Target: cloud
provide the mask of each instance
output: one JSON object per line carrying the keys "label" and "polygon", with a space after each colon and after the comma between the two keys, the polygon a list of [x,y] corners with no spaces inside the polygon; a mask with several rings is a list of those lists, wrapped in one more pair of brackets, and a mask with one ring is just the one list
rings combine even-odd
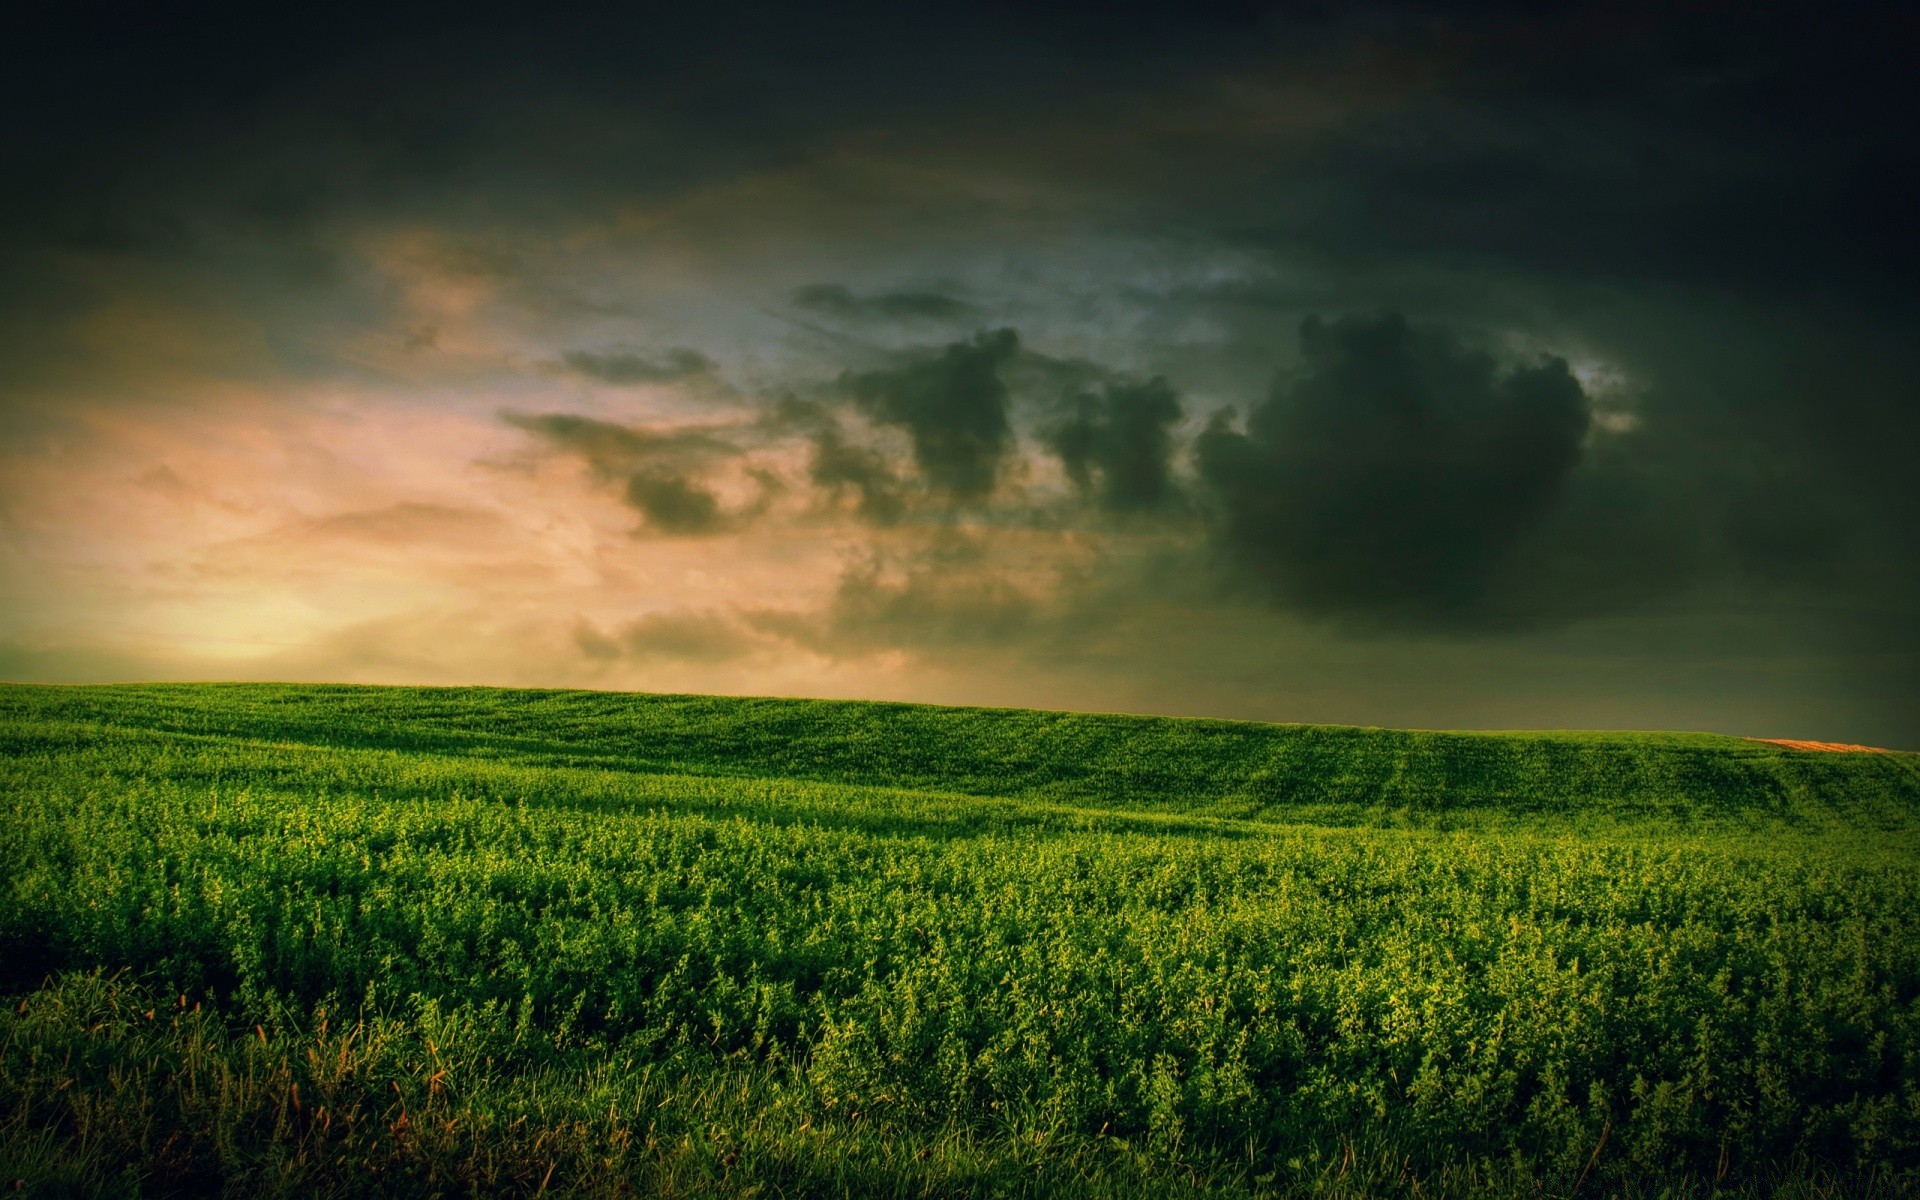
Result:
{"label": "cloud", "polygon": [[889,524],[899,519],[905,509],[906,497],[902,482],[883,454],[874,448],[848,442],[836,426],[816,433],[810,475],[813,482],[837,497],[850,493],[857,498],[857,511],[863,518],[882,524]]}
{"label": "cloud", "polygon": [[1048,431],[1046,439],[1079,489],[1112,511],[1137,511],[1158,508],[1171,498],[1170,459],[1174,450],[1171,428],[1184,414],[1175,390],[1162,378],[1143,383],[1109,384],[1101,394],[1082,394],[1076,398],[1073,419]]}
{"label": "cloud", "polygon": [[580,456],[602,482],[619,482],[624,501],[644,517],[644,529],[667,536],[704,536],[728,531],[763,511],[773,486],[770,475],[751,473],[760,486],[760,502],[730,514],[722,509],[719,497],[703,478],[717,462],[738,458],[743,452],[738,446],[703,429],[685,429],[657,432],[567,413],[528,414],[508,412],[505,421],[538,436],[555,449]]}
{"label": "cloud", "polygon": [[1011,329],[1000,329],[949,345],[943,351],[896,369],[844,376],[843,387],[870,418],[906,430],[912,444],[914,461],[932,488],[961,503],[982,500],[994,489],[1002,463],[1015,442],[1008,414],[1008,389],[1000,373],[1020,348],[1017,334]]}
{"label": "cloud", "polygon": [[649,468],[635,473],[628,478],[624,493],[627,503],[643,515],[649,527],[663,534],[682,536],[696,536],[718,532],[728,524],[721,513],[718,499],[713,492],[690,480],[686,475],[662,468]]}
{"label": "cloud", "polygon": [[[948,667],[976,681],[944,698],[1057,699],[1042,645],[1078,633],[1111,668],[1079,697],[1183,708],[1252,716],[1305,718],[1694,723],[1674,681],[1699,657],[1689,634],[1649,643],[1659,621],[1712,632],[1730,605],[1774,615],[1741,654],[1811,672],[1717,684],[1804,735],[1914,743],[1920,539],[1909,458],[1920,435],[1920,354],[1912,337],[1920,164],[1905,126],[1918,86],[1906,16],[1767,9],[1734,30],[1709,6],[1595,19],[1600,7],[1391,3],[1296,13],[1162,6],[1070,15],[1047,6],[760,11],[623,9],[556,23],[536,11],[474,10],[455,32],[426,12],[328,10],[291,43],[264,10],[30,5],[8,139],[12,186],[0,190],[0,485],[2,636],[30,646],[125,637],[157,651],[203,635],[303,643],[330,624],[444,593],[449,615],[323,645],[296,666],[313,674],[452,679],[483,658],[500,679],[557,682],[574,612],[592,612],[619,659],[586,682],[939,696],[922,646],[955,644]],[[635,599],[665,585],[696,610],[799,604],[860,666],[836,678],[806,646],[774,642],[732,667],[649,667],[620,640]],[[1578,396],[1521,350],[1457,387],[1465,344],[1419,331],[1425,318],[1619,370],[1631,397],[1583,384],[1600,412],[1577,442]],[[1267,394],[1303,315],[1389,311],[1410,317],[1409,345],[1385,354],[1334,321],[1328,350]],[[379,414],[486,411],[570,406],[464,436],[367,436]],[[1165,556],[1064,617],[1062,564],[1082,551],[1131,562],[1150,548]],[[963,524],[992,544],[993,569],[909,556],[917,538]],[[1159,374],[1190,414],[1240,406],[1188,456],[1188,428],[1134,388]],[[687,422],[674,390],[718,391],[721,362],[736,423]],[[1420,386],[1409,416],[1355,382],[1387,361]],[[325,411],[360,423],[316,452],[285,416]],[[761,465],[809,492],[803,525],[781,526]],[[1202,567],[1210,551],[1263,597],[1221,596]],[[557,470],[470,471],[524,445]],[[1011,354],[958,337],[1007,323],[1021,330]],[[847,549],[897,556],[880,572],[837,573]],[[549,399],[556,389],[622,399],[625,415]],[[1452,657],[1433,629],[1500,629]],[[1594,637],[1579,669],[1536,648]],[[1062,476],[1082,503],[1019,487]],[[1823,671],[1835,725],[1814,725]]]}
{"label": "cloud", "polygon": [[720,612],[679,611],[651,614],[628,623],[609,635],[584,621],[575,624],[574,643],[587,658],[604,662],[627,657],[645,662],[718,663],[736,660],[755,650],[763,640],[735,618]]}
{"label": "cloud", "polygon": [[467,539],[495,533],[500,525],[499,515],[475,509],[420,502],[401,502],[377,509],[350,511],[318,519],[279,532],[278,536],[301,535],[407,546]]}
{"label": "cloud", "polygon": [[640,463],[669,459],[682,462],[733,457],[741,452],[738,446],[706,429],[648,430],[569,413],[527,413],[508,411],[502,415],[507,423],[537,436],[557,449],[579,455],[598,471],[617,476]]}
{"label": "cloud", "polygon": [[840,284],[814,284],[794,290],[791,299],[795,306],[828,316],[845,320],[874,320],[899,322],[956,320],[972,316],[978,311],[974,305],[940,293],[928,291],[911,291],[858,295]]}
{"label": "cloud", "polygon": [[652,359],[628,353],[602,354],[584,351],[568,351],[562,357],[563,365],[573,373],[604,383],[617,386],[669,383],[712,374],[718,367],[714,361],[698,351],[685,348],[670,348]]}
{"label": "cloud", "polygon": [[1392,314],[1376,318],[1308,319],[1299,329],[1304,368],[1253,410],[1242,433],[1217,417],[1197,444],[1200,473],[1218,495],[1221,540],[1231,561],[1268,587],[1283,604],[1306,612],[1412,625],[1472,624],[1488,617],[1492,578],[1521,534],[1553,505],[1578,462],[1590,419],[1587,396],[1562,359],[1502,369],[1491,355],[1467,349],[1445,330],[1417,328]]}
{"label": "cloud", "polygon": [[1038,599],[987,560],[988,548],[970,540],[927,546],[905,556],[875,551],[844,569],[830,602],[817,612],[757,610],[742,615],[757,630],[831,658],[861,657],[897,652],[936,657],[958,651],[972,654],[1013,652],[1036,626],[1042,608]]}
{"label": "cloud", "polygon": [[874,649],[908,648],[925,651],[972,647],[1002,651],[1027,631],[1035,618],[1034,600],[1009,582],[986,574],[954,576],[935,570],[917,570],[899,579],[889,579],[875,566],[849,572],[842,580],[832,612],[832,627],[836,643],[844,648],[863,644]]}

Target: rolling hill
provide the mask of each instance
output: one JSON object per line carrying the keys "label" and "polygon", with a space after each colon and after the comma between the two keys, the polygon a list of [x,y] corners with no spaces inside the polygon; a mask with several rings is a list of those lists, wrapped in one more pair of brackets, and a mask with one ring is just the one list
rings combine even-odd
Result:
{"label": "rolling hill", "polygon": [[1920,1179],[1920,755],[1821,752],[1706,734],[1428,732],[865,703],[575,692],[270,685],[0,686],[0,981],[0,1171],[43,1194],[620,1194],[1513,1194],[1743,1190],[1897,1194]]}

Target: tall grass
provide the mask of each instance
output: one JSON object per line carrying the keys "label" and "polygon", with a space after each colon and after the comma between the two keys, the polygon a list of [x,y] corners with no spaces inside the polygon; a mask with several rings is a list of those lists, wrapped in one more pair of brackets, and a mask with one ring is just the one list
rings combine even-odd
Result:
{"label": "tall grass", "polygon": [[1818,756],[1703,735],[1454,735],[782,701],[460,690],[179,687],[0,690],[0,980],[11,995],[0,1023],[0,1171],[48,1193],[582,1194],[1380,1194],[1897,1193],[1920,1177],[1920,778],[1912,755]]}

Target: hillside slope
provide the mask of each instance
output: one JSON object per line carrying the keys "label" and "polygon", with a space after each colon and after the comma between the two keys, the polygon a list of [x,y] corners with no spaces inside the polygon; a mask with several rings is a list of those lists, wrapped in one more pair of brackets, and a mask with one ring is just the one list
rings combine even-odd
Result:
{"label": "hillside slope", "polygon": [[1605,732],[1439,732],[881,703],[475,688],[388,688],[294,685],[152,685],[63,688],[0,686],[0,716],[33,723],[11,737],[57,737],[60,726],[251,742],[475,758],[523,766],[818,782],[1206,816],[1287,821],[1439,825],[1492,818],[1689,822],[1725,820],[1852,826],[1885,832],[1908,829],[1920,810],[1920,753],[1829,754],[1713,734]]}

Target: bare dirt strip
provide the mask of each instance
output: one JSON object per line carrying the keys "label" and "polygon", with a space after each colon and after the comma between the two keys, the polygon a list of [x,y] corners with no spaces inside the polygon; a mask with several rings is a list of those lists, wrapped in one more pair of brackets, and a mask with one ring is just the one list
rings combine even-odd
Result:
{"label": "bare dirt strip", "polygon": [[1891,752],[1882,748],[1861,745],[1819,741],[1784,739],[1751,738],[1750,740],[1781,746],[1796,750],[1818,752],[1886,754]]}

